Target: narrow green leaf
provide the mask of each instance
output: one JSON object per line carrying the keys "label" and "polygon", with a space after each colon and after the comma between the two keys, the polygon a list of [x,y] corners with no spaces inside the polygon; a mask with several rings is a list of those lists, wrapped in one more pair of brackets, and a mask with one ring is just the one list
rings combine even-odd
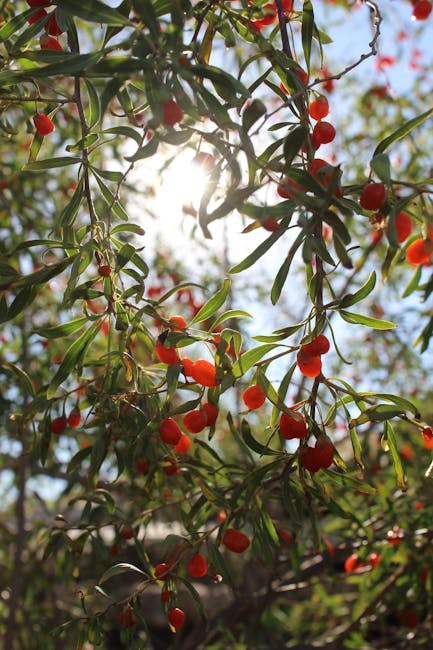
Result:
{"label": "narrow green leaf", "polygon": [[302,44],[306,65],[309,72],[310,70],[311,48],[315,24],[314,21],[314,15],[312,3],[308,0],[303,3],[301,36],[302,38]]}
{"label": "narrow green leaf", "polygon": [[274,344],[265,344],[251,349],[243,353],[233,365],[232,370],[233,376],[238,379],[242,376],[259,361],[268,353],[278,347]]}
{"label": "narrow green leaf", "polygon": [[121,14],[115,9],[108,6],[98,0],[55,0],[53,3],[60,6],[63,12],[70,14],[73,17],[77,16],[87,21],[109,25],[120,26],[131,26],[130,20]]}
{"label": "narrow green leaf", "polygon": [[386,330],[395,328],[397,325],[391,322],[378,319],[349,312],[345,310],[339,310],[338,312],[341,317],[347,322],[355,324],[359,324],[376,329]]}
{"label": "narrow green leaf", "polygon": [[225,71],[215,66],[200,64],[195,65],[191,66],[191,72],[201,78],[208,78],[214,85],[216,90],[220,96],[227,100],[232,100],[234,95],[238,94],[245,98],[250,98],[250,93],[246,87],[238,80]]}
{"label": "narrow green leaf", "polygon": [[383,436],[389,450],[394,466],[396,474],[397,482],[400,488],[404,491],[406,491],[408,487],[403,466],[401,460],[398,450],[394,432],[392,425],[388,422],[384,422],[384,432]]}
{"label": "narrow green leaf", "polygon": [[404,414],[403,410],[392,404],[377,404],[367,408],[357,417],[351,420],[349,424],[350,427],[355,427],[368,422],[373,421],[377,422],[389,420],[390,419]]}
{"label": "narrow green leaf", "polygon": [[298,249],[301,245],[305,237],[305,233],[302,229],[293,243],[285,260],[278,272],[275,278],[271,291],[271,299],[273,306],[277,303],[280,297],[282,290],[287,278],[294,257]]}
{"label": "narrow green leaf", "polygon": [[77,331],[83,327],[88,321],[87,317],[82,317],[56,326],[50,327],[34,328],[33,333],[45,338],[52,339],[67,336]]}
{"label": "narrow green leaf", "polygon": [[68,203],[62,211],[59,218],[59,222],[62,227],[71,226],[74,222],[80,206],[83,195],[83,181],[81,178],[73,194]]}
{"label": "narrow green leaf", "polygon": [[433,115],[433,107],[425,112],[418,116],[410,120],[391,134],[391,135],[382,140],[377,146],[375,150],[373,155],[375,156],[385,151],[390,145],[406,136],[411,131],[415,128],[420,125],[432,115]]}
{"label": "narrow green leaf", "polygon": [[241,425],[241,430],[242,438],[245,443],[248,447],[250,449],[261,456],[270,456],[281,455],[281,452],[271,449],[256,440],[251,433],[251,429],[247,421],[243,418]]}
{"label": "narrow green leaf", "polygon": [[299,151],[306,141],[308,134],[308,129],[303,126],[299,126],[289,131],[289,132],[285,139],[283,148],[285,165],[287,172],[289,170],[295,157]]}
{"label": "narrow green leaf", "polygon": [[336,483],[341,487],[352,490],[359,491],[371,494],[375,494],[377,492],[376,488],[366,483],[359,480],[355,477],[349,474],[341,472],[337,472],[333,470],[329,469],[324,469],[321,473],[322,478],[326,478],[331,480]]}
{"label": "narrow green leaf", "polygon": [[141,134],[132,127],[122,126],[116,126],[118,127],[113,127],[106,129],[101,132],[101,135],[106,134],[122,135],[126,137],[130,138],[134,140],[139,147],[142,142],[142,138]]}
{"label": "narrow green leaf", "polygon": [[206,302],[193,319],[191,320],[190,325],[201,322],[208,319],[215,314],[215,313],[224,303],[230,290],[231,282],[229,279],[225,279],[222,288],[213,296]]}
{"label": "narrow green leaf", "polygon": [[53,397],[61,383],[69,377],[73,372],[76,366],[84,355],[87,348],[97,335],[102,325],[102,320],[100,320],[91,325],[78,339],[76,339],[68,349],[47,390],[47,398],[49,399]]}
{"label": "narrow green leaf", "polygon": [[254,124],[264,115],[265,115],[267,110],[265,105],[262,101],[258,99],[254,99],[245,109],[242,116],[242,125],[247,133],[250,127]]}
{"label": "narrow green leaf", "polygon": [[253,316],[247,312],[242,310],[230,310],[225,312],[219,316],[213,324],[211,329],[213,330],[224,322],[228,320],[240,318],[253,318]]}
{"label": "narrow green leaf", "polygon": [[115,576],[120,575],[127,572],[133,572],[138,573],[143,576],[147,577],[146,573],[133,564],[127,563],[122,562],[115,565],[106,570],[103,574],[98,583],[100,585],[107,581],[111,578]]}
{"label": "narrow green leaf", "polygon": [[131,156],[125,157],[125,160],[132,162],[153,156],[157,152],[159,144],[159,139],[155,136],[143,146],[138,148],[135,153]]}
{"label": "narrow green leaf", "polygon": [[60,157],[47,159],[39,161],[35,161],[24,165],[22,169],[25,171],[37,171],[49,169],[62,167],[83,162],[82,161],[81,158],[77,157],[67,156],[69,157]]}
{"label": "narrow green leaf", "polygon": [[357,432],[354,426],[349,427],[349,432],[355,461],[362,471],[364,468],[364,464],[362,458],[362,451],[361,446]]}
{"label": "narrow green leaf", "polygon": [[9,374],[15,376],[25,391],[29,393],[33,398],[35,394],[32,383],[27,373],[17,365],[10,362],[4,362],[0,367]]}
{"label": "narrow green leaf", "polygon": [[359,302],[368,296],[374,288],[376,283],[376,275],[375,271],[372,271],[364,285],[357,291],[353,294],[348,294],[343,297],[340,303],[340,306],[345,308],[353,305]]}

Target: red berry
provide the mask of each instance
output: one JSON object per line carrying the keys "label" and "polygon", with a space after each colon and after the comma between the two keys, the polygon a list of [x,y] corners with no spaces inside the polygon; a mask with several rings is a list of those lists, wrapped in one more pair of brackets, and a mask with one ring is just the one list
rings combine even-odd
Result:
{"label": "red berry", "polygon": [[26,0],[28,5],[31,7],[42,6],[47,6],[52,4],[51,0]]}
{"label": "red berry", "polygon": [[130,526],[126,525],[124,526],[123,526],[120,532],[120,536],[122,539],[127,540],[132,539],[134,535],[134,531],[133,530]]}
{"label": "red berry", "polygon": [[183,434],[178,424],[171,418],[166,418],[168,419],[163,420],[159,426],[159,433],[162,440],[167,444],[175,446],[180,440]]}
{"label": "red berry", "polygon": [[201,410],[193,410],[184,415],[183,422],[185,428],[189,433],[196,434],[202,431],[207,425],[207,417],[206,413]]}
{"label": "red berry", "polygon": [[200,359],[191,364],[190,370],[188,371],[188,375],[192,377],[197,383],[203,386],[210,387],[217,386],[219,382],[217,381],[216,376],[216,369],[214,365],[206,360]]}
{"label": "red berry", "polygon": [[172,627],[176,630],[182,627],[185,621],[185,615],[184,611],[176,607],[171,609],[168,613],[168,621]]}
{"label": "red berry", "polygon": [[121,611],[119,614],[119,621],[122,626],[126,628],[132,627],[136,624],[136,620],[132,607],[128,606],[125,611]]}
{"label": "red berry", "polygon": [[176,452],[182,454],[184,454],[188,452],[191,446],[191,442],[190,438],[186,435],[182,435],[178,443],[174,447]]}
{"label": "red berry", "polygon": [[285,544],[289,545],[293,542],[293,538],[291,534],[284,530],[280,530],[279,533],[280,537],[284,540],[283,545]]}
{"label": "red berry", "polygon": [[142,474],[147,474],[149,470],[149,464],[146,459],[142,458],[137,458],[135,462],[135,469],[137,473]]}
{"label": "red berry", "polygon": [[282,412],[279,423],[280,433],[283,438],[288,440],[293,439],[304,439],[307,434],[307,425],[304,416],[300,413],[296,413],[296,417],[284,412]]}
{"label": "red berry", "polygon": [[262,227],[266,230],[270,232],[275,232],[279,231],[280,227],[280,225],[278,221],[275,217],[269,216],[267,217],[266,217],[262,223]]}
{"label": "red berry", "polygon": [[63,33],[64,30],[60,28],[57,22],[56,16],[54,12],[53,14],[51,14],[47,21],[45,25],[45,31],[51,36],[57,36]]}
{"label": "red berry", "polygon": [[51,119],[46,115],[42,113],[36,113],[33,118],[34,123],[37,131],[40,135],[45,136],[52,132],[54,129],[54,125]]}
{"label": "red berry", "polygon": [[427,19],[431,12],[433,7],[432,3],[428,0],[417,0],[413,6],[412,15],[412,19],[419,21]]}
{"label": "red berry", "polygon": [[109,277],[111,273],[111,268],[109,265],[105,264],[104,265],[100,265],[98,268],[98,272],[101,277]]}
{"label": "red berry", "polygon": [[171,569],[171,565],[167,563],[160,563],[155,566],[154,573],[154,575],[157,580],[165,581],[168,577]]}
{"label": "red berry", "polygon": [[180,471],[179,467],[178,466],[175,462],[170,462],[169,464],[164,466],[163,469],[164,473],[168,476],[171,476],[179,473]]}
{"label": "red berry", "polygon": [[311,341],[307,343],[302,345],[301,349],[307,354],[311,356],[314,356],[326,354],[330,348],[330,344],[328,339],[324,334],[320,334]]}
{"label": "red berry", "polygon": [[162,109],[162,123],[167,126],[173,126],[178,123],[182,121],[183,117],[183,112],[182,108],[178,105],[176,101],[172,99],[170,99],[163,104]]}
{"label": "red berry", "polygon": [[67,422],[66,418],[60,416],[55,418],[51,421],[51,432],[54,434],[58,435],[64,432],[66,428],[67,424]]}
{"label": "red berry", "polygon": [[63,49],[61,45],[57,39],[49,36],[45,34],[43,34],[40,38],[40,43],[41,49],[47,49],[52,50],[63,51]]}
{"label": "red berry", "polygon": [[243,392],[242,398],[245,404],[249,409],[253,410],[258,408],[263,405],[266,399],[266,396],[262,389],[257,385],[251,385]]}
{"label": "red berry", "polygon": [[327,144],[333,141],[335,137],[336,131],[334,126],[328,122],[322,121],[318,121],[313,130],[313,137],[314,141],[318,144]]}
{"label": "red berry", "polygon": [[214,404],[207,402],[202,405],[202,410],[206,416],[206,426],[210,426],[216,423],[219,412],[218,407]]}
{"label": "red berry", "polygon": [[73,428],[77,427],[80,425],[81,421],[81,414],[78,408],[77,409],[73,409],[68,416],[67,421],[68,425]]}
{"label": "red berry", "polygon": [[346,573],[350,573],[354,572],[357,573],[363,570],[366,565],[362,562],[361,562],[357,553],[354,553],[348,557],[345,562],[344,566]]}
{"label": "red berry", "polygon": [[425,441],[428,441],[433,439],[433,430],[429,427],[424,427],[421,432],[423,437]]}
{"label": "red berry", "polygon": [[377,555],[379,554],[372,552],[374,553],[370,553],[367,559],[368,559],[368,563],[373,570],[379,563],[380,561],[380,555]]}
{"label": "red berry", "polygon": [[315,444],[315,449],[318,460],[321,468],[328,468],[333,463],[334,453],[334,448],[332,443],[330,439],[324,434],[318,437]]}
{"label": "red berry", "polygon": [[32,16],[28,19],[28,23],[31,25],[35,23],[43,17],[47,15],[47,12],[44,10],[46,9],[42,9],[38,11]]}
{"label": "red berry", "polygon": [[177,349],[173,347],[165,347],[159,340],[155,347],[155,351],[156,355],[161,363],[164,363],[168,365],[176,365],[180,361]]}
{"label": "red berry", "polygon": [[190,558],[188,566],[189,575],[193,578],[204,577],[207,573],[207,561],[203,554],[197,553]]}
{"label": "red berry", "polygon": [[277,192],[282,198],[289,199],[296,198],[300,196],[304,192],[304,188],[298,183],[290,178],[284,178],[279,184],[277,188]]}
{"label": "red berry", "polygon": [[320,356],[316,355],[315,356],[311,356],[308,354],[301,348],[297,354],[297,364],[299,369],[304,376],[314,378],[320,375],[322,367],[322,362]]}
{"label": "red berry", "polygon": [[110,546],[109,551],[110,555],[117,555],[119,550],[118,544],[114,543]]}
{"label": "red berry", "polygon": [[227,528],[222,537],[222,542],[227,548],[233,552],[238,553],[242,553],[249,547],[250,543],[249,539],[245,534],[238,530],[233,528]]}
{"label": "red berry", "polygon": [[327,98],[323,95],[320,95],[319,97],[311,102],[309,110],[309,114],[311,118],[316,120],[320,120],[327,116],[329,112],[329,107]]}
{"label": "red berry", "polygon": [[376,183],[371,183],[365,186],[362,191],[359,200],[361,207],[366,210],[379,210],[382,206],[385,200],[386,196],[386,188],[384,184],[379,182],[374,182]]}
{"label": "red berry", "polygon": [[163,603],[167,603],[170,601],[171,593],[172,593],[171,590],[167,589],[163,589],[161,593],[161,600]]}
{"label": "red berry", "polygon": [[299,450],[299,461],[302,466],[311,473],[315,473],[321,469],[321,465],[319,457],[316,449],[312,447],[308,446],[302,446]]}
{"label": "red berry", "polygon": [[397,234],[397,241],[400,243],[404,242],[409,236],[411,234],[413,227],[413,223],[410,215],[403,211],[401,211],[396,215],[395,220],[395,226]]}
{"label": "red berry", "polygon": [[406,259],[410,264],[417,265],[422,265],[430,263],[433,252],[433,243],[430,239],[426,240],[422,238],[418,238],[411,243],[406,250]]}

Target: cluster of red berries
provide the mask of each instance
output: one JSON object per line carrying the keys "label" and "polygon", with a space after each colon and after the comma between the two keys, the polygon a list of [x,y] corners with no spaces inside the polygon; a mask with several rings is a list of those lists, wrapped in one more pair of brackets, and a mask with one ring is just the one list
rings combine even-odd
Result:
{"label": "cluster of red berries", "polygon": [[334,456],[334,449],[331,439],[325,434],[321,434],[316,440],[314,448],[304,444],[299,449],[299,462],[305,469],[312,473],[316,472],[323,468],[326,469],[332,465]]}
{"label": "cluster of red berries", "polygon": [[67,418],[63,416],[59,416],[55,418],[51,421],[50,428],[52,434],[58,435],[62,434],[66,430],[67,426],[74,428],[78,427],[81,422],[81,414],[78,408],[74,408],[69,414]]}
{"label": "cluster of red berries", "polygon": [[297,365],[302,374],[306,377],[314,378],[320,375],[322,368],[321,356],[329,351],[330,345],[328,338],[324,334],[320,334],[311,341],[301,345],[297,355]]}
{"label": "cluster of red berries", "polygon": [[344,567],[347,573],[359,573],[376,568],[380,561],[380,556],[376,553],[371,553],[367,558],[366,562],[362,561],[357,553],[353,553],[346,559]]}
{"label": "cluster of red berries", "polygon": [[44,24],[44,28],[47,35],[41,36],[40,43],[42,49],[62,50],[63,48],[55,37],[61,35],[64,31],[58,24],[55,11],[48,15],[45,7],[52,5],[52,0],[27,0],[27,4],[32,8],[36,7],[40,7],[40,9],[34,13],[28,21],[29,24],[33,24],[41,20],[47,15],[48,17]]}

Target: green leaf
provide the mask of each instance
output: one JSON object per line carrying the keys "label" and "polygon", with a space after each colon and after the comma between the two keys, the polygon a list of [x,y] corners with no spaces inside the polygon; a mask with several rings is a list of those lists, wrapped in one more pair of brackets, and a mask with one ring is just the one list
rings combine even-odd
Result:
{"label": "green leaf", "polygon": [[106,129],[101,132],[101,135],[106,134],[122,135],[126,137],[130,138],[134,140],[139,147],[142,142],[142,138],[141,134],[132,127],[122,126],[116,126],[118,127],[113,127]]}
{"label": "green leaf", "polygon": [[299,151],[306,141],[308,134],[308,129],[303,126],[298,126],[290,131],[285,139],[283,148],[286,171],[289,170],[295,157]]}
{"label": "green leaf", "polygon": [[3,362],[0,367],[7,373],[16,377],[21,385],[22,388],[33,397],[35,395],[32,383],[27,373],[17,365],[10,362]]}
{"label": "green leaf", "polygon": [[100,585],[107,581],[111,578],[115,576],[120,575],[127,572],[133,572],[138,573],[143,576],[148,577],[145,572],[144,572],[136,566],[132,564],[123,562],[115,565],[106,570],[103,574],[98,583]]}
{"label": "green leaf", "polygon": [[67,336],[77,331],[83,327],[88,321],[87,317],[82,317],[57,326],[50,327],[34,328],[33,333],[45,338],[52,339]]}
{"label": "green leaf", "polygon": [[80,206],[83,195],[83,179],[81,179],[78,184],[73,194],[68,203],[62,211],[59,218],[59,222],[62,227],[71,226],[74,222]]}
{"label": "green leaf", "polygon": [[228,320],[240,318],[253,318],[253,316],[247,312],[242,310],[230,310],[220,315],[212,325],[211,329],[213,330],[217,327],[224,322]]}
{"label": "green leaf", "polygon": [[355,461],[362,471],[364,468],[364,464],[362,458],[362,451],[361,446],[357,432],[354,426],[349,427],[349,432]]}
{"label": "green leaf", "polygon": [[355,427],[368,422],[385,421],[392,418],[403,415],[405,411],[393,404],[376,404],[378,405],[373,405],[367,408],[356,418],[352,419],[349,423],[349,427]]}
{"label": "green leaf", "polygon": [[15,16],[9,21],[4,24],[0,29],[0,43],[5,41],[18,32],[37,11],[36,8],[31,8]]}
{"label": "green leaf", "polygon": [[249,448],[256,453],[262,456],[270,456],[281,455],[281,452],[272,449],[266,446],[259,442],[253,437],[251,433],[251,429],[247,421],[243,418],[241,425],[241,430],[242,438],[245,443]]}
{"label": "green leaf", "polygon": [[301,31],[302,39],[302,45],[305,59],[308,71],[310,70],[311,46],[315,24],[314,23],[314,15],[312,3],[308,0],[303,2],[302,21],[302,27]]}
{"label": "green leaf", "polygon": [[432,115],[433,115],[433,107],[425,112],[418,116],[410,120],[391,134],[381,141],[377,146],[374,152],[373,157],[385,151],[390,145],[406,136],[411,131],[415,128],[420,125]]}
{"label": "green leaf", "polygon": [[264,344],[251,349],[243,353],[233,365],[232,369],[232,373],[235,378],[239,378],[242,376],[259,361],[268,353],[278,347],[274,344]]}
{"label": "green leaf", "polygon": [[108,6],[98,0],[55,0],[53,3],[60,6],[63,12],[70,14],[73,17],[77,16],[87,21],[92,22],[116,26],[131,26],[130,20],[121,14],[115,9]]}
{"label": "green leaf", "polygon": [[157,152],[159,144],[159,139],[155,136],[148,142],[144,146],[140,146],[132,156],[125,157],[125,160],[132,162],[153,156]]}
{"label": "green leaf", "polygon": [[200,64],[195,65],[191,66],[191,72],[201,78],[207,78],[213,83],[218,94],[224,99],[228,101],[233,100],[237,93],[246,99],[250,97],[250,91],[238,80],[225,71],[215,66]]}
{"label": "green leaf", "polygon": [[388,185],[390,182],[391,176],[391,172],[390,161],[388,155],[384,153],[379,153],[373,157],[370,163],[371,168],[381,181]]}
{"label": "green leaf", "polygon": [[49,399],[53,397],[61,383],[69,377],[74,370],[76,366],[85,354],[86,350],[98,333],[102,325],[102,320],[100,320],[91,325],[78,339],[76,339],[68,349],[63,360],[58,368],[56,373],[51,381],[47,390],[47,398]]}
{"label": "green leaf", "polygon": [[384,431],[382,441],[383,446],[387,447],[391,455],[399,487],[404,491],[406,491],[408,487],[404,471],[398,451],[397,445],[393,428],[389,422],[384,422]]}
{"label": "green leaf", "polygon": [[67,156],[69,157],[61,157],[46,159],[45,160],[32,162],[25,165],[21,168],[25,171],[37,171],[49,169],[62,167],[78,163],[82,163],[82,159],[78,157]]}
{"label": "green leaf", "polygon": [[265,105],[262,101],[258,99],[254,99],[245,109],[242,116],[242,125],[247,133],[251,126],[255,123],[264,115],[265,115],[267,110]]}
{"label": "green leaf", "polygon": [[301,230],[291,247],[284,262],[278,271],[271,289],[271,299],[273,306],[277,303],[280,297],[282,290],[287,278],[294,257],[298,249],[301,245],[305,237],[305,232]]}
{"label": "green leaf", "polygon": [[338,312],[341,317],[347,322],[355,324],[359,324],[376,329],[386,330],[395,328],[397,325],[391,322],[378,319],[349,312],[345,310],[339,310]]}
{"label": "green leaf", "polygon": [[324,469],[321,473],[321,477],[329,479],[334,482],[338,484],[341,488],[364,492],[370,494],[374,494],[377,492],[376,488],[366,483],[359,480],[355,477],[345,473],[341,472],[337,472],[333,470],[329,469]]}
{"label": "green leaf", "polygon": [[213,296],[206,302],[193,319],[191,320],[190,325],[204,321],[211,317],[224,303],[230,290],[231,282],[229,279],[225,279],[222,288]]}
{"label": "green leaf", "polygon": [[341,299],[340,306],[344,308],[351,306],[359,302],[368,296],[374,288],[376,283],[376,275],[375,271],[372,271],[364,285],[357,291],[353,294],[347,294]]}
{"label": "green leaf", "polygon": [[232,274],[239,273],[249,268],[268,251],[285,232],[285,229],[290,222],[291,215],[293,210],[292,209],[289,216],[282,220],[279,230],[273,233],[266,239],[251,253],[242,261],[233,267],[228,272]]}

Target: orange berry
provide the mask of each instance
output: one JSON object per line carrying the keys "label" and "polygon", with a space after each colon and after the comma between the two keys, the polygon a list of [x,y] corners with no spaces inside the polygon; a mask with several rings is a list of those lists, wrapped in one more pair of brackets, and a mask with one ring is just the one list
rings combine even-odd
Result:
{"label": "orange berry", "polygon": [[196,434],[202,431],[207,425],[207,417],[206,413],[201,410],[194,410],[189,412],[184,416],[183,420],[183,424],[185,428],[189,433]]}
{"label": "orange berry", "polygon": [[320,375],[322,367],[322,362],[320,356],[311,356],[308,354],[301,348],[297,354],[297,364],[299,369],[304,376],[314,378]]}
{"label": "orange berry", "polygon": [[155,349],[156,356],[158,357],[159,361],[168,365],[174,365],[179,363],[179,357],[177,349],[173,347],[165,347],[159,340],[156,344]]}
{"label": "orange berry", "polygon": [[413,6],[412,14],[412,18],[417,21],[426,20],[429,16],[431,12],[433,7],[432,3],[428,0],[417,0]]}
{"label": "orange berry", "polygon": [[411,234],[413,227],[413,223],[411,218],[409,214],[403,211],[401,211],[396,215],[395,220],[395,226],[397,234],[397,241],[400,243],[404,242],[409,236]]}
{"label": "orange berry", "polygon": [[81,422],[81,414],[78,408],[76,408],[71,411],[69,415],[68,414],[67,422],[70,427],[74,428],[79,426]]}
{"label": "orange berry", "polygon": [[110,265],[106,264],[105,264],[98,266],[98,272],[101,277],[109,277],[111,273],[111,269]]}
{"label": "orange berry", "polygon": [[289,199],[296,198],[300,196],[304,192],[304,188],[298,183],[290,178],[286,178],[281,180],[277,188],[277,192],[282,198]]}
{"label": "orange berry", "polygon": [[36,113],[33,117],[34,124],[39,135],[46,136],[54,130],[54,125],[51,119],[46,115],[42,113]]}
{"label": "orange berry", "polygon": [[47,49],[52,50],[63,51],[63,49],[61,45],[57,39],[46,34],[42,34],[40,38],[40,43],[41,49]]}
{"label": "orange berry", "polygon": [[174,331],[179,331],[179,329],[177,328],[185,329],[187,328],[187,324],[183,316],[179,315],[174,315],[169,317],[168,321],[172,324]]}
{"label": "orange berry", "polygon": [[233,528],[227,528],[222,537],[222,542],[227,548],[233,552],[238,553],[242,553],[249,547],[250,543],[249,539],[245,534],[238,530]]}
{"label": "orange berry", "polygon": [[191,557],[189,561],[188,567],[189,575],[193,578],[204,577],[207,573],[207,562],[205,556],[199,553],[197,553]]}
{"label": "orange berry", "polygon": [[327,144],[333,141],[336,135],[336,129],[331,123],[323,121],[318,121],[314,127],[312,135],[315,142],[320,145],[323,144]]}
{"label": "orange berry", "polygon": [[190,369],[188,374],[199,384],[203,386],[210,387],[217,386],[219,382],[217,381],[216,376],[216,369],[214,365],[207,360],[199,359],[191,365]]}
{"label": "orange berry", "polygon": [[174,447],[176,452],[182,454],[184,454],[188,452],[191,446],[191,442],[190,438],[186,435],[182,435],[178,443]]}
{"label": "orange berry", "polygon": [[357,573],[361,571],[365,568],[365,563],[361,562],[357,553],[354,553],[348,557],[345,562],[344,566],[346,573],[353,573],[351,572]]}
{"label": "orange berry", "polygon": [[31,25],[35,23],[43,17],[47,15],[47,12],[44,10],[46,9],[42,9],[38,11],[34,14],[34,15],[29,18],[27,22]]}
{"label": "orange berry", "polygon": [[219,412],[219,408],[214,404],[207,402],[202,405],[202,410],[206,416],[206,426],[210,426],[216,423]]}
{"label": "orange berry", "polygon": [[63,33],[64,30],[59,26],[56,17],[55,13],[52,13],[45,24],[45,31],[51,36],[57,36]]}
{"label": "orange berry", "polygon": [[284,412],[283,412],[280,417],[279,425],[280,433],[283,438],[288,440],[293,439],[304,439],[307,435],[307,425],[304,416],[300,413],[296,413],[296,417]]}
{"label": "orange berry", "polygon": [[327,98],[323,95],[320,95],[319,97],[311,102],[309,109],[309,116],[315,120],[320,120],[327,116],[329,112],[329,107]]}
{"label": "orange berry", "polygon": [[159,428],[159,434],[164,443],[174,446],[177,445],[183,435],[181,430],[178,424],[171,418],[167,418],[160,423]]}
{"label": "orange berry", "polygon": [[410,264],[417,265],[422,265],[430,263],[433,252],[433,242],[429,239],[418,238],[411,243],[406,250],[406,259]]}
{"label": "orange berry", "polygon": [[258,408],[263,405],[266,399],[266,396],[262,389],[257,385],[251,385],[243,392],[242,398],[245,404],[249,409],[253,410]]}

